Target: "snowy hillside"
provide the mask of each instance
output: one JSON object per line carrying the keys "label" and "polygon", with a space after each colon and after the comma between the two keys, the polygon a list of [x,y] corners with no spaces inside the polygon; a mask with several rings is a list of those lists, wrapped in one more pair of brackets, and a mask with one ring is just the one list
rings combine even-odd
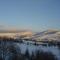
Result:
{"label": "snowy hillside", "polygon": [[60,41],[60,31],[56,30],[45,30],[47,31],[40,32],[33,35],[32,39],[41,40],[50,40],[48,41],[52,40],[55,40]]}

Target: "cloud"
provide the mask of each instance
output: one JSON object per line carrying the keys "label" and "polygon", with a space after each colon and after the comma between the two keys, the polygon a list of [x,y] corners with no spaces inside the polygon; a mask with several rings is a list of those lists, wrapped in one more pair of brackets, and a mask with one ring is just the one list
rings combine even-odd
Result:
{"label": "cloud", "polygon": [[6,28],[6,26],[2,25],[0,25],[0,30],[5,30]]}
{"label": "cloud", "polygon": [[0,25],[0,27],[6,27],[4,25]]}
{"label": "cloud", "polygon": [[6,27],[4,25],[0,25],[0,28]]}

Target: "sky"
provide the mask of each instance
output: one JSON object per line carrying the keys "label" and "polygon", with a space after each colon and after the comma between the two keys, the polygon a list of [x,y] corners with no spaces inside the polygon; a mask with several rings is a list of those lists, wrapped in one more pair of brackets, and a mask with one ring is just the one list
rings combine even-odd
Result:
{"label": "sky", "polygon": [[3,30],[8,29],[18,29],[18,30],[22,29],[26,29],[34,31],[39,31],[49,29],[60,29],[60,0],[0,0],[0,30],[5,29]]}

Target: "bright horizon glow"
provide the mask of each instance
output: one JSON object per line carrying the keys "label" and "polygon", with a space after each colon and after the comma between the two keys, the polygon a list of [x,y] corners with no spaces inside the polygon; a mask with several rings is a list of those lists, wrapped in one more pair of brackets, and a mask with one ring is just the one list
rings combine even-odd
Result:
{"label": "bright horizon glow", "polygon": [[0,3],[0,30],[12,29],[13,30],[15,29],[20,30],[24,30],[22,29],[35,31],[40,31],[48,29],[60,29],[60,0],[1,0]]}

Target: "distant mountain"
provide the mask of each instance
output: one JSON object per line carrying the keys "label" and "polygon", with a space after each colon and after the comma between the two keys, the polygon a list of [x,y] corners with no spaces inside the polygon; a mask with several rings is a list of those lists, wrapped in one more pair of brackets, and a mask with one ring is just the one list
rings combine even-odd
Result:
{"label": "distant mountain", "polygon": [[47,41],[45,40],[52,41],[60,41],[60,31],[58,30],[50,29],[48,30],[36,33],[33,34],[33,32],[25,30],[19,31],[21,30],[17,31],[16,30],[12,31],[0,31],[0,37],[8,37],[11,38],[9,37],[14,38],[19,38],[26,39],[30,39],[38,41]]}
{"label": "distant mountain", "polygon": [[32,39],[41,40],[48,40],[49,41],[53,40],[56,41],[54,40],[60,41],[60,31],[56,30],[45,30],[47,31],[40,32],[33,35]]}
{"label": "distant mountain", "polygon": [[0,29],[0,37],[7,37],[11,38],[9,37],[14,38],[30,38],[32,36],[32,32],[31,31],[23,30],[3,30],[1,31]]}
{"label": "distant mountain", "polygon": [[0,33],[14,33],[25,32],[29,30],[0,30]]}

